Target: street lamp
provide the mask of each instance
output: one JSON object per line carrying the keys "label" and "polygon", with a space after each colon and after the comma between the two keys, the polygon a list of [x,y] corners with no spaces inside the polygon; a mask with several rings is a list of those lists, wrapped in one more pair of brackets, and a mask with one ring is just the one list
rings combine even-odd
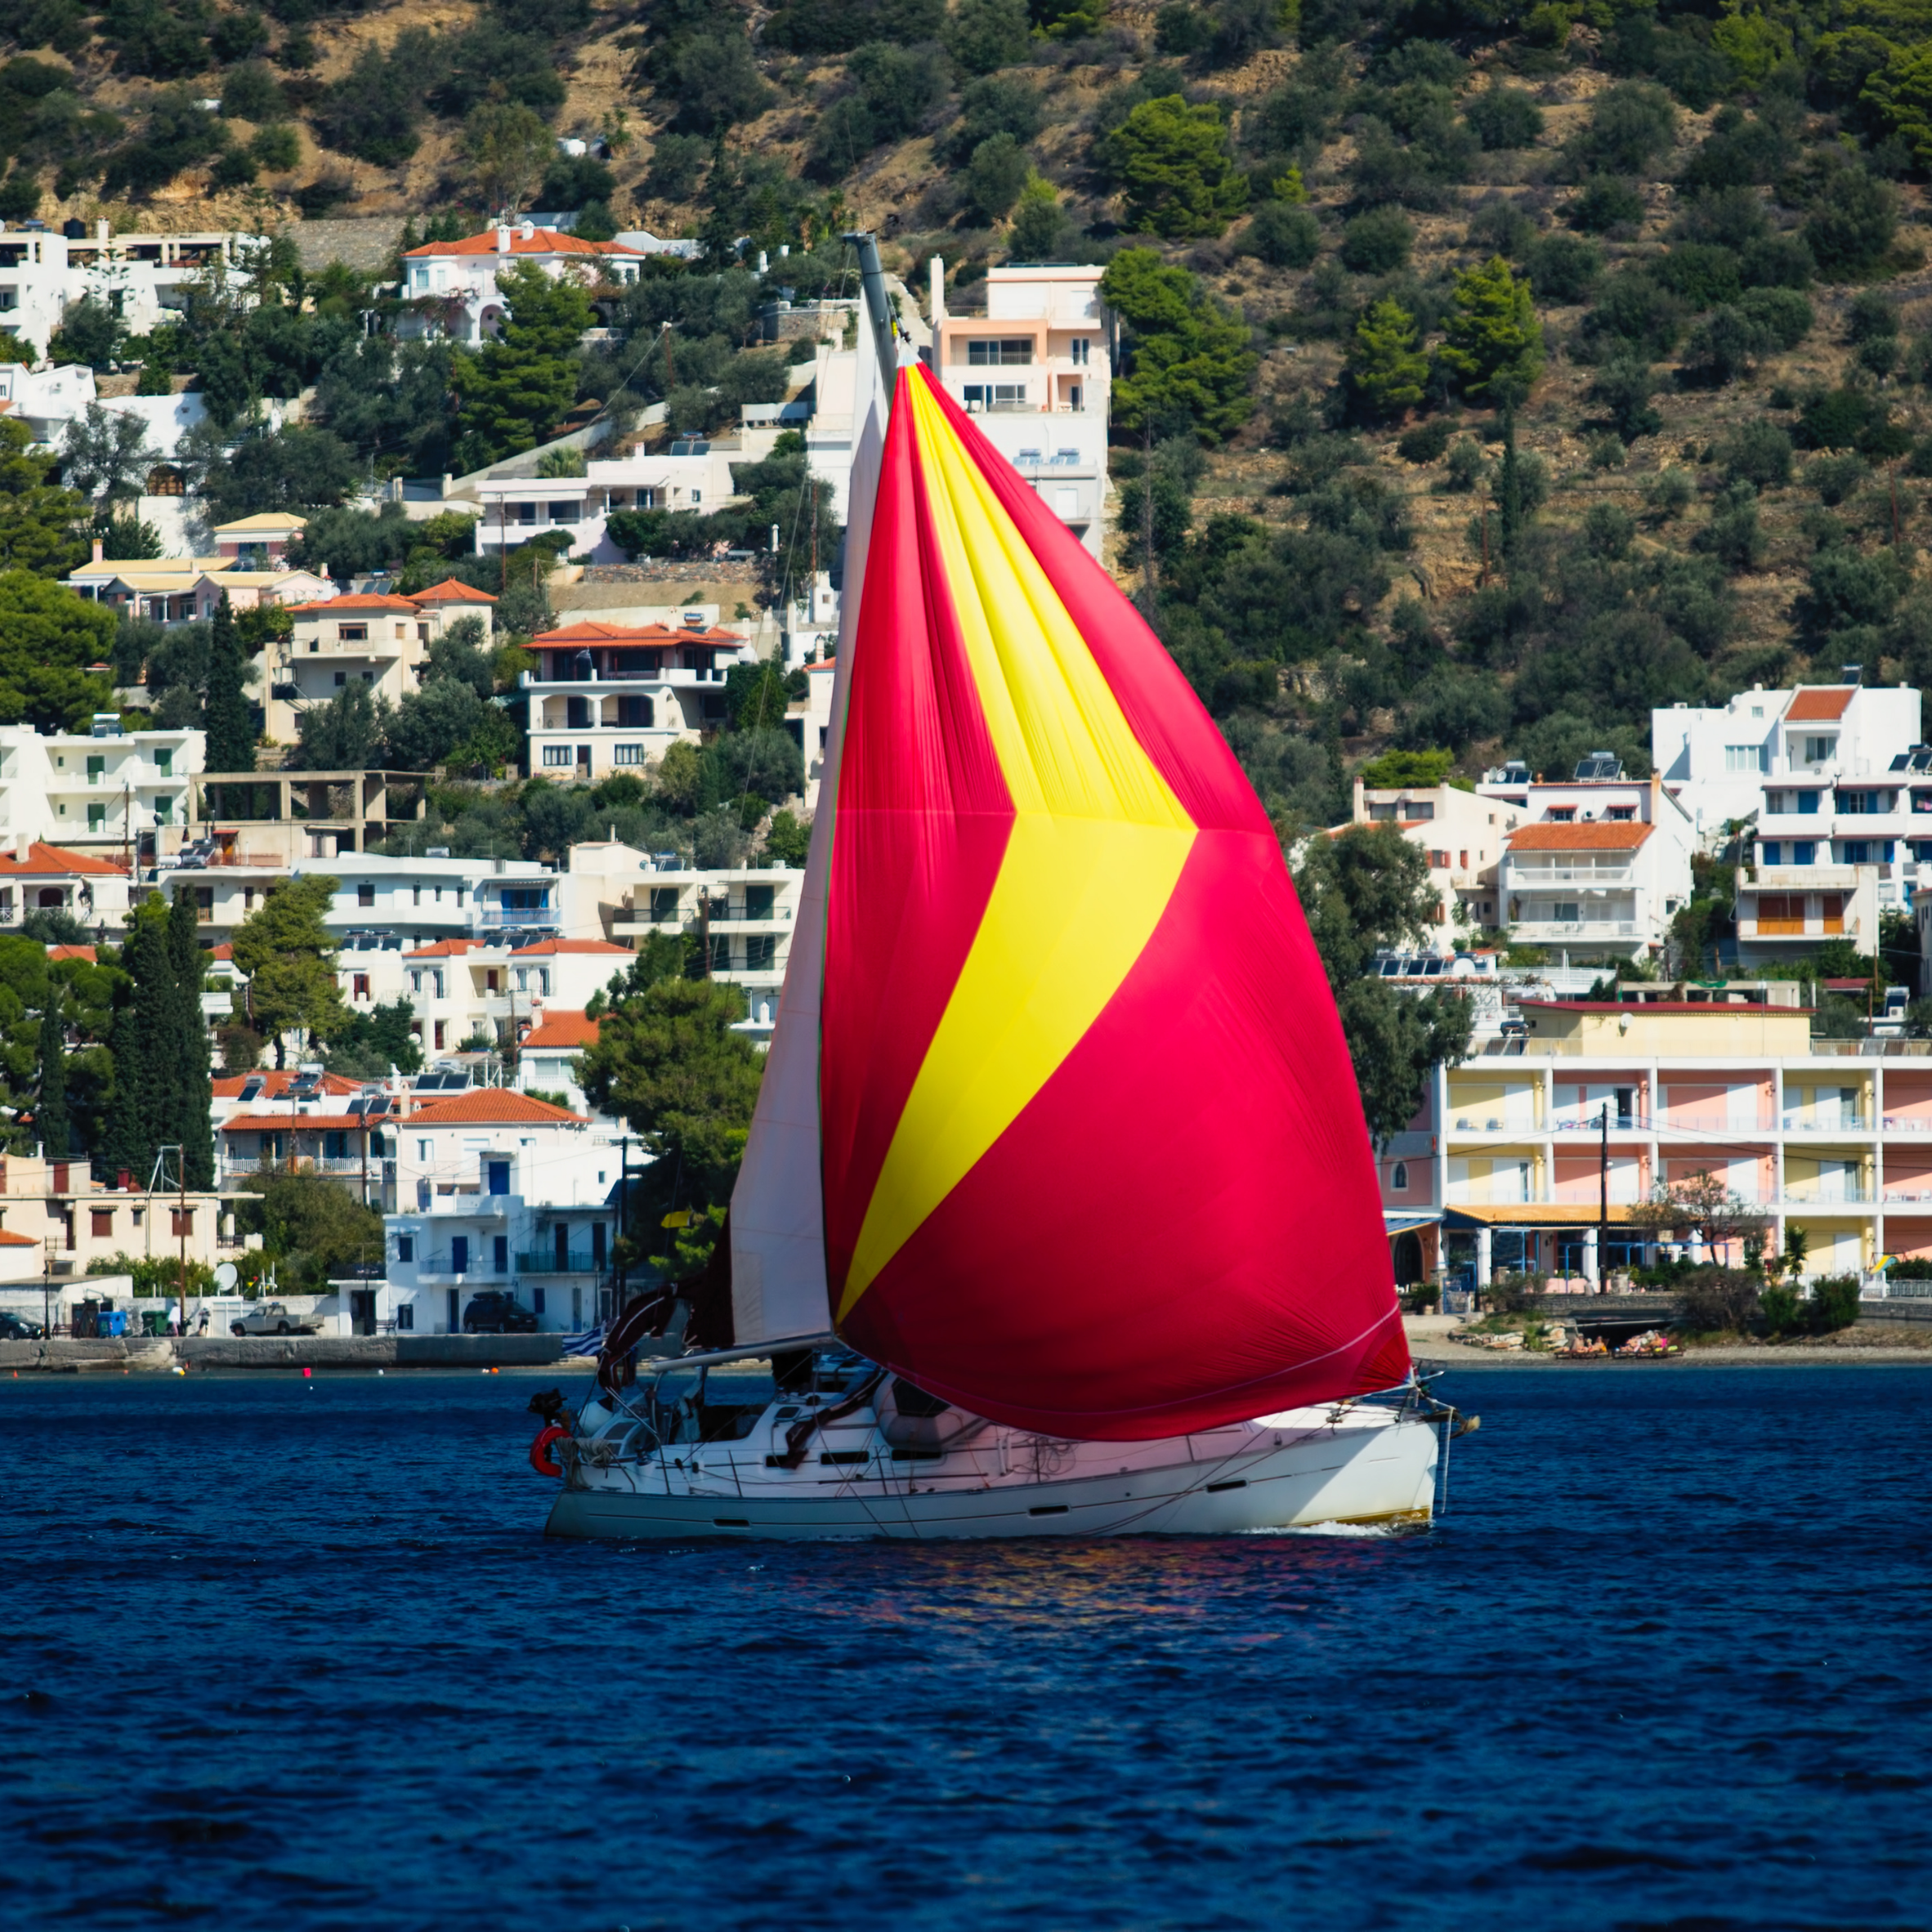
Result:
{"label": "street lamp", "polygon": [[59,1237],[50,1232],[43,1237],[43,1342],[51,1339],[51,1283],[55,1257],[59,1246]]}

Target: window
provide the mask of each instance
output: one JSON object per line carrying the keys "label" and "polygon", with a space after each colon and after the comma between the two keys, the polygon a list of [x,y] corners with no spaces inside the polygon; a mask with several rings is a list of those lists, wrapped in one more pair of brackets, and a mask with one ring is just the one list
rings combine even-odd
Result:
{"label": "window", "polygon": [[338,625],[338,643],[356,643],[366,642],[368,637],[367,624],[356,624],[342,623]]}
{"label": "window", "polygon": [[414,1259],[414,1242],[413,1234],[401,1234],[397,1237],[397,1259],[400,1263],[412,1263]]}
{"label": "window", "polygon": [[1087,366],[1089,363],[1091,346],[1090,340],[1085,338],[1075,338],[1071,345],[1071,360],[1076,366]]}
{"label": "window", "polygon": [[111,1238],[114,1230],[114,1214],[111,1210],[105,1210],[97,1209],[91,1210],[91,1234],[96,1238]]}
{"label": "window", "polygon": [[417,1144],[417,1157],[419,1161],[427,1162],[431,1159],[432,1143],[428,1139],[418,1138]]}
{"label": "window", "polygon": [[1630,822],[1635,821],[1635,806],[1610,807],[1603,815],[1607,821],[1615,822]]}
{"label": "window", "polygon": [[1819,810],[1820,793],[1814,789],[1798,791],[1795,795],[1796,802],[1794,809],[1798,815],[1815,815]]}
{"label": "window", "polygon": [[157,773],[159,776],[168,777],[172,776],[172,748],[160,748],[153,754]]}
{"label": "window", "polygon": [[1761,863],[1770,867],[1783,864],[1783,847],[1782,841],[1765,841],[1762,846]]}
{"label": "window", "polygon": [[507,1196],[510,1192],[510,1162],[507,1160],[492,1160],[486,1163],[486,1188],[488,1194],[493,1196]]}
{"label": "window", "polygon": [[1407,1163],[1398,1161],[1393,1165],[1391,1183],[1393,1191],[1401,1192],[1407,1191],[1409,1184],[1409,1174]]}
{"label": "window", "polygon": [[751,972],[769,972],[776,969],[776,936],[767,934],[750,936],[746,940],[746,970]]}
{"label": "window", "polygon": [[552,501],[548,507],[552,524],[571,524],[578,520],[580,507],[577,503]]}
{"label": "window", "polygon": [[591,1228],[592,1243],[592,1261],[593,1268],[600,1270],[604,1267],[606,1258],[606,1225],[600,1222],[593,1224]]}
{"label": "window", "polygon": [[342,687],[347,685],[347,673],[338,671],[333,673],[333,683],[335,687]]}
{"label": "window", "polygon": [[90,803],[87,807],[87,825],[90,831],[105,830],[106,823],[106,809],[105,805]]}
{"label": "window", "polygon": [[1031,338],[980,338],[968,340],[968,365],[977,367],[1031,365],[1034,346]]}
{"label": "window", "polygon": [[507,1236],[497,1235],[493,1237],[492,1261],[493,1272],[501,1276],[508,1272],[508,1242]]}
{"label": "window", "polygon": [[1863,865],[1872,863],[1872,842],[1860,839],[1843,841],[1843,862],[1853,865]]}
{"label": "window", "polygon": [[357,903],[359,907],[373,907],[375,903],[375,886],[370,880],[359,883],[357,888]]}
{"label": "window", "polygon": [[414,1302],[405,1302],[397,1306],[396,1316],[396,1325],[399,1332],[414,1332]]}
{"label": "window", "polygon": [[433,1047],[437,1051],[447,1050],[447,1022],[439,1019],[434,1022]]}
{"label": "window", "polygon": [[1547,815],[1548,821],[1556,823],[1573,823],[1576,816],[1576,807],[1551,807]]}
{"label": "window", "polygon": [[196,1210],[190,1208],[185,1210],[177,1207],[171,1210],[172,1227],[171,1232],[177,1238],[185,1237],[192,1237]]}
{"label": "window", "polygon": [[464,1236],[454,1236],[451,1243],[451,1272],[459,1275],[466,1273],[468,1268],[468,1238]]}
{"label": "window", "polygon": [[1762,758],[1760,746],[1747,745],[1726,745],[1724,753],[1725,771],[1731,773],[1758,773],[1762,768]]}
{"label": "window", "polygon": [[1450,856],[1447,852],[1431,849],[1429,854],[1429,862],[1432,869],[1449,869]]}
{"label": "window", "polygon": [[1808,840],[1793,841],[1791,850],[1791,862],[1797,865],[1809,865],[1816,862],[1816,842]]}
{"label": "window", "polygon": [[615,767],[635,767],[643,764],[642,746],[639,744],[619,744],[613,746],[611,763]]}
{"label": "window", "polygon": [[418,906],[422,904],[422,889],[419,883],[412,887],[412,905]]}
{"label": "window", "polygon": [[567,745],[546,745],[542,749],[542,765],[546,767],[567,767],[573,763],[571,748]]}
{"label": "window", "polygon": [[991,410],[995,411],[1022,409],[1026,406],[1027,391],[1025,383],[1013,384],[968,385],[964,391],[968,412]]}
{"label": "window", "polygon": [[357,973],[352,975],[352,998],[356,1000],[368,1000],[371,999],[371,976],[366,973]]}
{"label": "window", "polygon": [[105,777],[105,760],[104,756],[89,755],[86,761],[86,772],[87,782],[91,785],[101,784]]}
{"label": "window", "polygon": [[1873,815],[1883,810],[1881,795],[1872,791],[1840,791],[1836,797],[1837,808],[1840,812],[1849,815]]}
{"label": "window", "polygon": [[244,886],[243,892],[243,897],[244,910],[252,910],[255,901],[256,889],[253,885]]}

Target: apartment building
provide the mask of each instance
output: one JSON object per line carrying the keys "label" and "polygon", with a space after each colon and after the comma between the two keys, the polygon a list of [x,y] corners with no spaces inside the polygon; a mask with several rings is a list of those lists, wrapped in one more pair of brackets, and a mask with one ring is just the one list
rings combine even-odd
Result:
{"label": "apartment building", "polygon": [[1690,817],[1657,779],[1628,780],[1609,754],[1593,754],[1570,780],[1544,781],[1517,764],[1487,774],[1476,794],[1517,814],[1518,825],[1506,833],[1497,879],[1500,919],[1518,943],[1543,945],[1610,956],[1636,957],[1661,948],[1671,919],[1692,897],[1691,859],[1697,840]]}
{"label": "apartment building", "polygon": [[[340,1081],[305,1071],[271,1098],[259,1074],[245,1076],[239,1103],[220,1120],[217,1133],[218,1174],[223,1186],[239,1186],[252,1174],[280,1170],[325,1176],[337,1181],[371,1207],[382,1210],[396,1205],[396,1135],[409,1111],[409,1091],[393,1093],[380,1083],[354,1084],[354,1091],[344,1095]],[[380,1254],[371,1252],[367,1264],[379,1263]]]}
{"label": "apartment building", "polygon": [[187,1259],[212,1267],[241,1246],[230,1205],[217,1192],[190,1190],[185,1196],[165,1183],[168,1177],[128,1174],[97,1183],[85,1158],[49,1160],[37,1155],[0,1156],[0,1281],[51,1279],[72,1281],[120,1254],[139,1259],[180,1257],[185,1243]]}
{"label": "apartment building", "polygon": [[786,727],[802,747],[806,776],[804,803],[807,813],[816,811],[826,766],[826,749],[831,722],[831,700],[835,681],[836,662],[827,660],[805,665],[807,685],[806,699],[787,707]]}
{"label": "apartment building", "polygon": [[[1446,1264],[1483,1284],[1496,1270],[1592,1280],[1654,1254],[1656,1237],[1631,1222],[1631,1210],[1657,1190],[1709,1174],[1764,1219],[1768,1246],[1781,1250],[1787,1228],[1801,1228],[1808,1241],[1807,1272],[1818,1277],[1873,1270],[1881,1255],[1932,1256],[1932,1042],[1813,1040],[1796,982],[1628,986],[1621,1001],[1523,1000],[1519,1028],[1490,1032],[1462,1066],[1437,1069],[1424,1108],[1380,1156],[1385,1207],[1440,1216]],[[1599,1253],[1599,1217],[1609,1225],[1609,1253]]]}
{"label": "apartment building", "polygon": [[761,1043],[768,1042],[785,974],[804,875],[800,869],[694,870],[671,865],[633,885],[613,924],[613,934],[636,946],[654,932],[691,933],[700,940],[711,977],[741,987],[748,1002],[747,1032]]}
{"label": "apartment building", "polygon": [[[378,1316],[405,1332],[458,1333],[469,1298],[481,1289],[512,1293],[547,1331],[580,1332],[609,1312],[613,1248],[619,1228],[617,1196],[625,1157],[614,1138],[579,1115],[516,1091],[478,1089],[421,1107],[398,1131],[397,1192],[400,1205],[387,1217],[386,1278],[379,1291]],[[642,1161],[634,1149],[628,1157],[633,1171]]]}
{"label": "apartment building", "polygon": [[266,237],[216,230],[170,235],[116,234],[103,218],[91,230],[82,221],[69,221],[60,231],[9,226],[0,230],[0,323],[43,360],[51,333],[62,324],[67,308],[91,296],[119,316],[130,334],[144,335],[181,312],[190,286],[217,272],[241,283],[256,253],[268,246]]}
{"label": "apartment building", "polygon": [[288,569],[276,562],[251,568],[246,547],[210,556],[180,555],[148,560],[106,559],[102,542],[96,539],[92,561],[72,570],[63,582],[74,594],[108,606],[123,616],[142,618],[166,625],[211,619],[224,595],[233,610],[312,602],[334,596],[334,586],[328,577],[306,569]]}
{"label": "apartment building", "polygon": [[583,619],[534,637],[530,647],[539,655],[539,669],[521,676],[529,704],[529,756],[532,774],[589,782],[655,763],[671,744],[718,727],[726,718],[724,685],[731,664],[756,661],[745,637],[717,625],[715,606],[694,606],[680,612],[677,624],[621,625]]}
{"label": "apartment building", "polygon": [[[324,870],[338,883],[324,923],[345,948],[343,956],[382,958],[437,941],[556,924],[557,874],[534,861],[435,856],[407,857],[347,851],[302,857],[272,840],[286,826],[244,825],[218,846],[212,863],[191,869],[162,870],[154,881],[169,900],[183,890],[195,895],[203,940],[216,945],[232,940],[235,929],[259,906],[269,887],[302,870]],[[260,836],[261,850],[248,842]]]}
{"label": "apartment building", "polygon": [[499,276],[512,266],[535,266],[555,280],[570,274],[588,286],[634,282],[646,258],[642,252],[619,243],[586,240],[559,228],[541,227],[527,220],[517,223],[504,222],[458,241],[427,243],[407,253],[400,293],[405,306],[397,320],[398,334],[439,335],[473,347],[499,334],[510,306],[499,285]]}
{"label": "apartment building", "polygon": [[205,736],[196,729],[123,731],[119,713],[101,713],[88,733],[39,733],[26,724],[0,727],[0,842],[42,841],[98,856],[153,859],[157,830],[181,827],[188,822],[192,778],[203,769]]}
{"label": "apartment building", "polygon": [[9,846],[0,849],[0,927],[17,924],[26,915],[37,911],[61,911],[106,935],[123,925],[130,904],[129,870],[104,857],[31,839],[18,834]]}
{"label": "apartment building", "polygon": [[1471,929],[1496,926],[1500,898],[1499,876],[1504,842],[1518,823],[1518,807],[1450,785],[1393,788],[1366,787],[1358,776],[1353,785],[1353,823],[1391,823],[1427,857],[1434,900],[1430,938],[1437,952],[1446,957],[1454,953]]}
{"label": "apartment building", "polygon": [[471,1041],[485,1041],[490,1051],[513,1049],[553,1008],[580,1014],[592,996],[631,964],[631,948],[601,940],[513,935],[485,941],[452,938],[396,955],[380,955],[387,969],[379,973],[360,951],[341,955],[338,965],[351,1007],[405,996],[414,1008],[412,1030],[429,1054],[468,1050]]}
{"label": "apartment building", "polygon": [[1854,785],[1892,771],[1921,741],[1922,694],[1909,686],[1876,686],[1850,683],[1770,691],[1759,686],[1733,697],[1723,707],[1697,708],[1681,705],[1652,711],[1652,764],[1708,843],[1715,840],[1727,824],[1759,817],[1765,808],[1765,792],[1792,784],[1827,791],[1840,777]]}
{"label": "apartment building", "polygon": [[548,477],[521,472],[525,466],[506,464],[454,485],[445,501],[458,508],[472,507],[477,519],[473,539],[477,555],[489,556],[526,543],[536,534],[555,531],[568,535],[571,556],[597,563],[625,563],[630,556],[607,534],[608,517],[615,510],[662,510],[706,515],[722,506],[733,494],[731,463],[758,460],[737,438],[673,437],[661,449],[606,458],[587,457],[582,476]]}
{"label": "apartment building", "polygon": [[1100,267],[1008,264],[987,271],[982,310],[949,309],[942,261],[931,261],[932,365],[942,385],[1097,560],[1100,556],[1107,499],[1107,446],[1111,378],[1113,324],[1099,297]]}
{"label": "apartment building", "polygon": [[272,741],[288,743],[297,739],[302,709],[330,701],[351,683],[360,683],[393,707],[417,688],[432,644],[458,619],[474,618],[482,624],[485,649],[490,637],[495,596],[451,579],[409,596],[368,593],[335,596],[291,606],[292,634],[266,646],[265,732]]}

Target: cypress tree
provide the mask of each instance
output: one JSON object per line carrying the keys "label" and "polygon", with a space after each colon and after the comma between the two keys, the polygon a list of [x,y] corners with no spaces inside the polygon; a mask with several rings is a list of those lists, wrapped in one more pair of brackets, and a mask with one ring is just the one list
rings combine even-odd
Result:
{"label": "cypress tree", "polygon": [[67,1100],[64,1032],[60,1010],[60,989],[51,986],[42,1015],[38,1045],[39,1080],[35,1120],[43,1156],[49,1160],[65,1158],[70,1151],[71,1129]]}
{"label": "cypress tree", "polygon": [[212,624],[205,713],[207,769],[216,771],[253,771],[255,768],[255,737],[251,710],[244,690],[245,662],[226,593],[221,593]]}
{"label": "cypress tree", "polygon": [[170,1117],[161,1138],[181,1143],[188,1187],[197,1189],[212,1187],[214,1171],[209,1037],[200,1002],[205,960],[199,941],[197,905],[191,888],[178,884],[167,927],[171,1022],[167,1043],[172,1062],[164,1102]]}
{"label": "cypress tree", "polygon": [[177,1017],[168,941],[168,908],[158,895],[150,897],[131,916],[122,962],[131,982],[122,995],[114,1029],[114,1080],[108,1111],[104,1153],[114,1170],[125,1169],[143,1185],[152,1169],[158,1145],[180,1136],[168,1130],[168,1088],[177,1076],[169,1033]]}

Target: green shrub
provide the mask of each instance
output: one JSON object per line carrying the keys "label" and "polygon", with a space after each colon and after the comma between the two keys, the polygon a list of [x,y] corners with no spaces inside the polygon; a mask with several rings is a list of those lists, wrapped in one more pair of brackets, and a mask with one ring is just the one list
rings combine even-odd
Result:
{"label": "green shrub", "polygon": [[1807,485],[1827,507],[1839,507],[1871,474],[1870,465],[1855,452],[1849,451],[1821,454],[1806,466],[1803,477]]}
{"label": "green shrub", "polygon": [[1397,442],[1398,454],[1407,463],[1426,465],[1441,459],[1447,448],[1455,426],[1447,417],[1435,417],[1405,432]]}
{"label": "green shrub", "polygon": [[1847,338],[1857,345],[1875,339],[1894,339],[1899,333],[1899,312],[1894,299],[1882,292],[1876,289],[1863,291],[1853,300],[1847,313]]}
{"label": "green shrub", "polygon": [[1534,101],[1522,90],[1504,87],[1493,87],[1474,97],[1465,108],[1465,117],[1486,152],[1521,149],[1534,145],[1543,132],[1544,115]]}
{"label": "green shrub", "polygon": [[1554,235],[1535,242],[1524,253],[1525,267],[1538,300],[1558,306],[1582,302],[1596,285],[1603,271],[1602,251],[1594,244],[1574,235]]}
{"label": "green shrub", "polygon": [[1447,453],[1447,483],[1451,489],[1460,492],[1466,492],[1474,489],[1482,476],[1484,467],[1484,458],[1480,445],[1465,436],[1451,445]]}
{"label": "green shrub", "polygon": [[1658,281],[1693,307],[1701,309],[1735,302],[1742,289],[1738,257],[1731,249],[1711,244],[1684,243],[1670,250],[1651,270]]}
{"label": "green shrub", "polygon": [[1813,1281],[1808,1324],[1814,1333],[1829,1333],[1848,1327],[1857,1322],[1860,1309],[1861,1281],[1856,1273],[1820,1278]]}
{"label": "green shrub", "polygon": [[1778,235],[1746,244],[1739,253],[1740,279],[1746,288],[1782,288],[1801,290],[1809,288],[1816,278],[1816,266],[1808,247],[1800,237]]}
{"label": "green shrub", "polygon": [[1595,177],[1587,180],[1569,208],[1568,217],[1572,226],[1588,234],[1607,234],[1621,230],[1634,230],[1644,218],[1644,198],[1632,183],[1609,177]]}
{"label": "green shrub", "polygon": [[1671,147],[1677,118],[1675,108],[1661,88],[1644,83],[1623,83],[1596,96],[1586,127],[1569,143],[1569,155],[1579,175],[1642,175]]}
{"label": "green shrub", "polygon": [[1479,206],[1471,215],[1466,237],[1466,245],[1487,255],[1500,254],[1515,259],[1523,258],[1537,237],[1536,223],[1514,203],[1500,197]]}
{"label": "green shrub", "polygon": [[1793,288],[1747,288],[1738,299],[1737,307],[1764,335],[1769,345],[1785,352],[1798,347],[1811,332],[1816,320],[1810,301]]}
{"label": "green shrub", "polygon": [[272,172],[284,172],[297,167],[300,158],[300,144],[294,127],[285,123],[275,123],[258,128],[248,145],[248,151],[260,168]]}
{"label": "green shrub", "polygon": [[1857,279],[1880,270],[1894,240],[1897,224],[1897,190],[1855,167],[1845,166],[1832,173],[1803,224],[1803,238],[1813,259],[1828,278]]}
{"label": "green shrub", "polygon": [[1398,209],[1386,208],[1369,210],[1348,221],[1344,229],[1339,254],[1345,266],[1358,274],[1386,275],[1407,266],[1415,236],[1413,224]]}
{"label": "green shrub", "polygon": [[1317,219],[1308,208],[1269,200],[1258,208],[1240,243],[1241,252],[1253,255],[1271,266],[1300,270],[1311,266],[1320,251],[1321,230]]}
{"label": "green shrub", "polygon": [[1721,440],[1711,453],[1729,482],[1746,482],[1756,489],[1774,488],[1790,481],[1793,454],[1792,439],[1780,426],[1761,418],[1753,418]]}
{"label": "green shrub", "polygon": [[288,101],[266,63],[251,60],[233,69],[224,79],[220,98],[221,115],[258,124],[284,119],[288,112]]}

